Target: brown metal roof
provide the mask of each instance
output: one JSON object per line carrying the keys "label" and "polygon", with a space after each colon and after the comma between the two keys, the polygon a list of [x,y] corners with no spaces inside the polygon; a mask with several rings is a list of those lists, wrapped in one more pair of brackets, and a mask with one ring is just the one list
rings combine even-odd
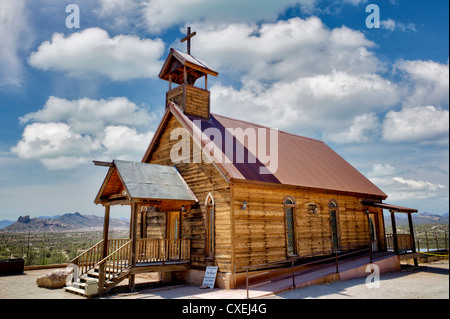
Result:
{"label": "brown metal roof", "polygon": [[419,210],[400,206],[399,206],[391,204],[376,202],[367,201],[363,201],[362,204],[364,205],[386,209],[393,212],[410,213],[417,213],[418,211]]}
{"label": "brown metal roof", "polygon": [[[214,163],[228,180],[243,180],[296,186],[335,191],[349,192],[373,196],[384,199],[388,196],[322,141],[284,132],[278,130],[278,166],[276,171],[271,174],[260,174],[260,167],[266,166],[263,159],[258,157],[259,150],[255,151],[256,162],[250,164],[248,160],[249,150],[254,149],[249,144],[249,140],[238,136],[233,138],[234,154],[229,163],[223,159],[226,152],[226,146],[225,134],[236,129],[253,129],[256,133],[260,129],[265,129],[266,139],[264,154],[270,154],[269,128],[260,125],[218,115],[212,114],[210,120],[184,114],[175,104],[169,103],[167,112],[171,112],[189,132],[193,135],[193,127],[201,128],[202,132],[209,128],[215,128],[221,132],[222,140],[213,140],[216,146],[224,145],[222,154],[215,154]],[[244,163],[238,163],[236,156],[237,144],[242,144],[244,148]],[[144,157],[144,161],[149,158],[151,151],[151,146]],[[203,141],[202,146],[206,145],[211,140]]]}

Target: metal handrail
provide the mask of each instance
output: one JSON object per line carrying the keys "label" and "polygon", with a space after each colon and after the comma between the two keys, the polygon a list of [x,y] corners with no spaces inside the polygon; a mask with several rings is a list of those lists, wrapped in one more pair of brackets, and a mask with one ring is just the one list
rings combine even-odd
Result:
{"label": "metal handrail", "polygon": [[[331,250],[322,251],[311,254],[294,257],[278,261],[255,265],[252,265],[243,267],[246,272],[246,289],[247,299],[249,299],[249,278],[258,276],[259,274],[254,275],[249,277],[249,269],[254,268],[260,267],[269,266],[282,263],[291,263],[291,267],[292,286],[294,290],[295,286],[295,278],[294,261],[295,261],[309,257],[316,257],[320,254],[321,255],[325,254],[334,253],[333,257],[322,258],[318,260],[302,264],[296,266],[306,266],[314,264],[323,262],[329,260],[335,260],[336,269],[336,273],[340,272],[339,271],[339,258],[353,254],[358,253],[369,250],[369,256],[371,264],[373,260],[372,251],[372,243],[377,240],[369,240],[371,241],[360,242],[352,245],[344,246]],[[338,251],[352,247],[357,246],[361,246],[366,244],[368,247],[360,250],[352,251],[348,253],[338,255]],[[270,271],[270,273],[283,271],[287,269],[286,267],[281,269]]]}

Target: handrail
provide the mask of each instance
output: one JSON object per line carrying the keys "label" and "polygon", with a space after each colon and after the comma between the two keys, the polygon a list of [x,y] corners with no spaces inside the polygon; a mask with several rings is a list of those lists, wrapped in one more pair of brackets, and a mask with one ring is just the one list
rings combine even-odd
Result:
{"label": "handrail", "polygon": [[[252,265],[243,267],[246,272],[246,289],[247,299],[249,299],[249,278],[258,276],[258,274],[249,277],[249,269],[253,268],[266,266],[278,264],[283,263],[291,263],[290,269],[291,267],[292,286],[294,289],[296,285],[295,282],[294,260],[295,261],[309,257],[317,257],[318,254],[322,255],[326,253],[334,253],[333,257],[322,258],[318,260],[302,264],[296,266],[305,266],[323,262],[327,260],[335,260],[336,269],[336,273],[339,273],[338,259],[342,257],[361,252],[368,250],[371,264],[373,260],[372,251],[372,243],[377,240],[369,240],[371,241],[360,242],[355,244],[344,246],[331,250],[317,252],[312,254],[299,256],[273,262],[255,265]],[[369,247],[343,254],[338,255],[338,251],[341,250],[356,246],[362,246],[366,245]],[[271,273],[276,272],[285,271],[287,268],[280,269],[271,271]]]}
{"label": "handrail", "polygon": [[[129,240],[121,246],[104,258],[97,262],[94,267],[104,268],[99,271],[100,275],[109,280],[116,275],[121,272],[130,265],[131,247],[131,240]],[[106,266],[108,266],[108,271],[106,271]]]}
{"label": "handrail", "polygon": [[77,256],[68,262],[75,264],[77,264],[78,259],[80,259],[80,258],[91,250],[92,250],[97,246],[102,243],[103,243],[103,239],[102,239],[87,250],[81,253]]}
{"label": "handrail", "polygon": [[72,263],[78,266],[79,270],[79,275],[81,275],[87,273],[87,272],[95,267],[95,264],[99,259],[101,255],[101,252],[103,248],[104,241],[103,239],[96,244],[86,251],[82,253],[70,261]]}

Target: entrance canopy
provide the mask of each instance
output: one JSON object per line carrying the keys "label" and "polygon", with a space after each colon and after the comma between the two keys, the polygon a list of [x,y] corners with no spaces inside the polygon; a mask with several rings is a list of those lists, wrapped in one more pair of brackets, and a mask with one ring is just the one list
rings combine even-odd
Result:
{"label": "entrance canopy", "polygon": [[385,203],[368,201],[363,201],[362,204],[367,206],[376,207],[389,210],[391,212],[410,213],[417,213],[418,211],[419,210],[400,206]]}
{"label": "entrance canopy", "polygon": [[137,162],[115,160],[112,162],[104,162],[94,161],[95,165],[109,167],[109,170],[101,187],[94,201],[96,204],[109,205],[129,205],[134,203],[154,206],[161,210],[179,209],[183,205],[191,205],[198,201],[175,167]]}

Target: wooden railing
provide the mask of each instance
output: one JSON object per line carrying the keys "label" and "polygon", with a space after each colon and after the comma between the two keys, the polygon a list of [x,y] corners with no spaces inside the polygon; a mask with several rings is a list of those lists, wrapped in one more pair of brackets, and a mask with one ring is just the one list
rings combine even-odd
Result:
{"label": "wooden railing", "polygon": [[160,262],[171,261],[175,261],[190,260],[190,243],[189,239],[138,239],[137,242],[137,262],[142,263]]}
{"label": "wooden railing", "polygon": [[[397,243],[398,251],[406,251],[410,250],[412,251],[414,246],[412,234],[397,234]],[[395,249],[394,244],[394,235],[390,234],[386,236],[387,249],[389,250],[393,250]]]}
{"label": "wooden railing", "polygon": [[[90,270],[94,268],[97,263],[102,259],[103,247],[104,241],[102,240],[70,261],[70,263],[74,264],[78,266],[78,271],[79,275],[85,274]],[[107,255],[110,254],[128,241],[128,239],[109,239],[108,242],[108,250]]]}
{"label": "wooden railing", "polygon": [[69,262],[78,266],[78,274],[81,275],[86,273],[90,270],[93,269],[95,264],[101,259],[101,255],[103,250],[103,240],[102,240],[96,244],[86,251],[76,257]]}
{"label": "wooden railing", "polygon": [[[107,265],[106,270],[109,272],[121,272],[130,260],[131,252],[131,245],[129,239],[110,239],[108,242],[108,250],[106,258],[102,258],[104,240],[102,240],[89,249],[70,261],[72,263],[78,266],[78,274],[82,275],[93,269],[101,264]],[[189,239],[138,239],[136,248],[137,254],[136,263],[144,263],[174,261],[190,260],[190,243]],[[130,247],[129,251],[127,247]]]}
{"label": "wooden railing", "polygon": [[130,266],[131,258],[131,240],[128,240],[121,246],[115,250],[110,254],[95,264],[95,267],[98,267],[100,275],[99,278],[99,282],[102,283],[106,280],[110,280],[121,273],[124,270]]}

